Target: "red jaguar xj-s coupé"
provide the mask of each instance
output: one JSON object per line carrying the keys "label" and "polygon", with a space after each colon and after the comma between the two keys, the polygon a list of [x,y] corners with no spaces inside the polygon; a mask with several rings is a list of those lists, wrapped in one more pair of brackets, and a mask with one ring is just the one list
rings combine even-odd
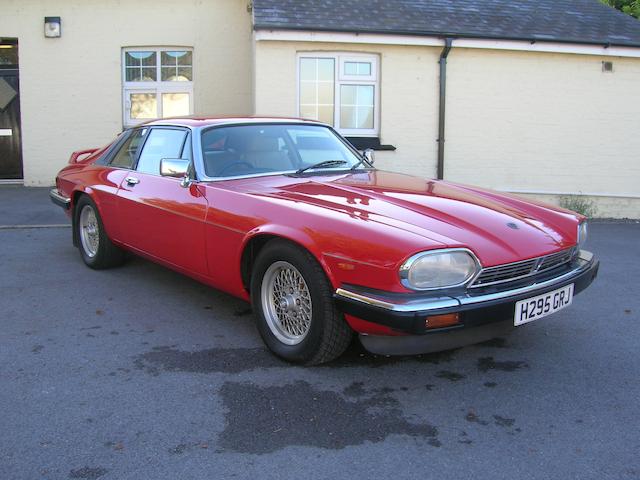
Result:
{"label": "red jaguar xj-s coup\u00e9", "polygon": [[304,119],[252,118],[204,118],[160,120],[129,129],[105,148],[75,152],[57,177],[50,198],[68,212],[73,222],[73,240],[87,266],[98,269],[121,264],[125,251],[136,253],[252,303],[258,329],[266,345],[277,355],[289,361],[310,364],[325,362],[340,356],[356,332],[367,350],[385,354],[427,353],[487,340],[571,305],[574,296],[596,278],[599,262],[582,248],[587,236],[586,218],[569,211],[478,188],[374,169],[369,153],[361,154],[329,126]]}

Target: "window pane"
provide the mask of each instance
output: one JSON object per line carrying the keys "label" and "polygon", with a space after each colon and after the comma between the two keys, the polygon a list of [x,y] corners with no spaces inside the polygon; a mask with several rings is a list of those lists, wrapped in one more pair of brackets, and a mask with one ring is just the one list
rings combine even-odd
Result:
{"label": "window pane", "polygon": [[192,81],[192,51],[163,51],[161,54],[161,81]]}
{"label": "window pane", "polygon": [[333,105],[334,101],[334,83],[323,82],[318,84],[317,103],[320,105]]}
{"label": "window pane", "polygon": [[175,65],[184,66],[192,66],[192,51],[163,51],[161,54],[161,61],[163,66],[171,66]]}
{"label": "window pane", "polygon": [[361,106],[373,106],[374,102],[373,100],[374,94],[374,86],[357,86],[357,104]]}
{"label": "window pane", "polygon": [[318,80],[323,81],[329,81],[334,82],[334,59],[318,59]]}
{"label": "window pane", "polygon": [[344,73],[347,75],[354,75],[371,76],[371,62],[345,62],[344,67]]}
{"label": "window pane", "polygon": [[314,81],[315,83],[316,77],[316,59],[306,58],[300,59],[300,81]]}
{"label": "window pane", "polygon": [[163,117],[185,116],[190,114],[190,108],[189,93],[164,93],[162,96],[162,107]]}
{"label": "window pane", "polygon": [[136,52],[127,52],[125,55],[125,66],[156,66],[156,53],[152,51],[140,51]]}
{"label": "window pane", "polygon": [[371,62],[344,62],[344,71],[345,75],[358,75],[371,76]]}
{"label": "window pane", "polygon": [[140,172],[159,175],[160,171],[160,160],[166,158],[180,158],[185,138],[187,132],[182,130],[161,129],[157,128],[151,130],[145,143],[139,158],[136,170]]}
{"label": "window pane", "polygon": [[367,106],[373,106],[374,89],[374,85],[342,85],[340,90],[341,96],[341,104],[344,105]]}
{"label": "window pane", "polygon": [[342,85],[340,90],[341,98],[341,105],[356,105],[356,95],[357,87],[352,85]]}
{"label": "window pane", "polygon": [[335,62],[333,58],[301,58],[299,69],[300,87],[299,110],[301,116],[318,120],[331,124],[333,124],[333,120],[335,87],[334,78]]}
{"label": "window pane", "polygon": [[130,117],[133,119],[150,119],[157,118],[157,104],[156,95],[152,93],[133,93],[129,95],[131,108]]}
{"label": "window pane", "polygon": [[374,111],[373,107],[357,107],[357,128],[362,129],[373,129],[374,127],[373,115]]}
{"label": "window pane", "polygon": [[180,78],[180,81],[192,81],[192,67],[178,67],[177,72],[178,78]]}
{"label": "window pane", "polygon": [[371,74],[371,63],[365,62],[360,62],[362,63],[358,63],[358,73],[359,75],[363,75],[370,76]]}
{"label": "window pane", "polygon": [[139,52],[125,52],[125,81],[156,81],[157,77],[156,68],[156,52],[148,51],[143,51]]}
{"label": "window pane", "polygon": [[300,113],[301,117],[306,118],[313,119],[317,119],[317,106],[315,105],[300,105]]}
{"label": "window pane", "polygon": [[146,129],[139,129],[134,132],[124,143],[118,152],[113,158],[110,164],[111,166],[123,168],[131,168],[133,165],[137,151]]}
{"label": "window pane", "polygon": [[0,65],[4,66],[7,65],[13,66],[14,65],[18,65],[18,45],[3,44],[0,50]]}
{"label": "window pane", "polygon": [[316,101],[316,87],[315,83],[306,82],[302,82],[300,86],[300,105],[315,105]]}
{"label": "window pane", "polygon": [[142,67],[126,67],[126,81],[156,81],[156,68]]}
{"label": "window pane", "polygon": [[191,67],[166,67],[164,65],[161,69],[161,81],[192,81],[192,71]]}
{"label": "window pane", "polygon": [[317,120],[328,124],[333,125],[334,121],[334,109],[333,105],[329,106],[322,106],[322,105],[318,107],[318,115]]}
{"label": "window pane", "polygon": [[356,108],[352,106],[342,106],[340,112],[340,124],[341,128],[347,128],[351,129],[356,128],[357,121],[356,120]]}
{"label": "window pane", "polygon": [[347,75],[357,75],[357,63],[355,62],[345,62],[344,67],[344,73]]}
{"label": "window pane", "polygon": [[374,129],[374,85],[342,85],[340,90],[341,98],[340,123],[340,128],[353,129]]}

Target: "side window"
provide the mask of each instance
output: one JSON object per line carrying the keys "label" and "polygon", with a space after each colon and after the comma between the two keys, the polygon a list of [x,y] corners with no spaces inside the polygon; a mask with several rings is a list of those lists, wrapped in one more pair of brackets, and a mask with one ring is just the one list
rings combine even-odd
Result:
{"label": "side window", "polygon": [[185,141],[184,146],[181,157],[182,159],[192,161],[192,156],[191,137],[191,133],[189,132],[187,136],[186,143]]}
{"label": "side window", "polygon": [[141,152],[138,162],[137,171],[144,173],[159,175],[160,171],[160,160],[167,158],[181,158],[184,144],[188,132],[184,130],[178,130],[162,128],[153,128],[150,132]]}
{"label": "side window", "polygon": [[131,135],[123,144],[113,158],[110,163],[111,166],[123,168],[132,168],[135,161],[137,151],[146,132],[146,127],[135,131]]}

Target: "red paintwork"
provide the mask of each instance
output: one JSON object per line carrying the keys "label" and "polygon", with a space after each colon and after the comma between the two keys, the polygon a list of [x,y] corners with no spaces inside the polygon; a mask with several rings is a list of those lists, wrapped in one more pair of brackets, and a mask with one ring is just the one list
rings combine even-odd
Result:
{"label": "red paintwork", "polygon": [[[91,164],[105,149],[101,149],[80,162],[68,165],[57,176],[57,186],[64,195],[72,196],[77,191],[88,193],[96,202],[109,236],[117,244],[245,300],[249,297],[240,275],[242,252],[250,240],[258,235],[274,235],[288,239],[306,248],[320,262],[333,286],[337,288],[346,283],[395,292],[408,291],[399,283],[398,268],[409,256],[424,250],[464,246],[473,251],[484,267],[518,261],[551,253],[577,244],[577,226],[582,217],[569,211],[478,188],[383,171],[369,171],[295,178],[279,175],[194,184],[185,190],[176,179],[136,173],[141,182],[131,188],[123,181],[130,171]],[[348,316],[351,327],[362,333],[393,334],[391,330]],[[169,122],[194,127],[216,123],[239,122],[237,117],[214,119],[183,119]],[[508,222],[517,222],[518,230],[507,227]],[[242,122],[263,120],[242,118]]]}

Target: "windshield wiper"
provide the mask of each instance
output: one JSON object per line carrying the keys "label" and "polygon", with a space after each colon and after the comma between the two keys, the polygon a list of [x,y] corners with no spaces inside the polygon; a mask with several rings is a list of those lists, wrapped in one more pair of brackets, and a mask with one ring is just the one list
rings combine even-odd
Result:
{"label": "windshield wiper", "polygon": [[365,162],[365,161],[364,157],[363,157],[359,159],[358,162],[351,167],[350,170],[354,170],[359,167],[359,166]]}
{"label": "windshield wiper", "polygon": [[341,165],[348,163],[347,161],[343,160],[325,160],[299,169],[294,173],[299,174],[311,169],[315,169],[325,167],[329,167]]}

